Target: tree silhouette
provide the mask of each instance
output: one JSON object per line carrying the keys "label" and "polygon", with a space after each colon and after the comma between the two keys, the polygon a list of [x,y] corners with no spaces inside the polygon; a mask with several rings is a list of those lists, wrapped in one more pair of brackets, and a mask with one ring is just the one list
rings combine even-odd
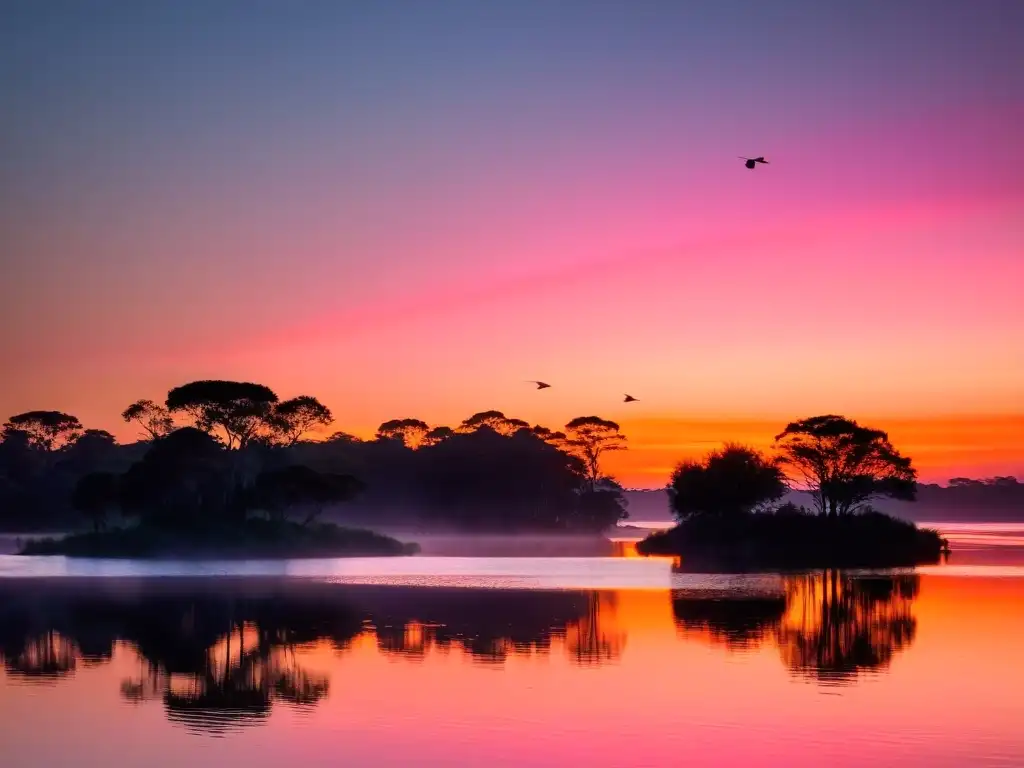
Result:
{"label": "tree silhouette", "polygon": [[576,417],[565,425],[566,438],[563,442],[571,450],[582,458],[586,466],[587,476],[591,484],[596,484],[601,477],[600,458],[603,454],[610,451],[625,450],[626,438],[620,432],[620,426],[615,422],[595,416]]}
{"label": "tree silhouette", "polygon": [[733,516],[750,512],[780,499],[786,492],[785,478],[777,462],[766,457],[754,449],[730,444],[719,450],[711,452],[701,461],[683,461],[674,470],[669,486],[670,503],[677,519],[686,520],[692,516],[709,514]]}
{"label": "tree silhouette", "polygon": [[566,438],[566,433],[559,431],[552,431],[551,429],[541,425],[535,425],[529,428],[532,433],[537,437],[547,442],[557,445],[562,445]]}
{"label": "tree silhouette", "polygon": [[121,415],[122,419],[127,423],[136,422],[143,430],[148,439],[155,440],[174,430],[174,422],[167,408],[147,399],[140,399],[126,408]]}
{"label": "tree silhouette", "polygon": [[10,417],[3,427],[5,440],[10,433],[20,432],[26,435],[31,446],[49,452],[53,451],[76,440],[83,427],[77,417],[58,411],[44,411],[40,410],[22,413]]}
{"label": "tree silhouette", "polygon": [[328,427],[333,421],[333,415],[329,409],[312,396],[304,395],[279,402],[273,407],[270,426],[280,442],[286,445],[294,445],[305,434],[318,427]]}
{"label": "tree silhouette", "polygon": [[438,426],[431,429],[424,436],[421,442],[422,445],[430,446],[435,445],[454,436],[457,433],[448,426]]}
{"label": "tree silhouette", "polygon": [[411,418],[389,420],[383,423],[377,428],[376,437],[382,440],[398,440],[404,445],[411,448],[418,447],[431,430],[428,424],[422,420]]}
{"label": "tree silhouette", "polygon": [[519,419],[508,418],[501,411],[492,410],[475,413],[459,425],[459,432],[471,432],[483,428],[487,428],[505,436],[513,434],[520,429],[529,428],[529,423]]}
{"label": "tree silhouette", "polygon": [[888,497],[913,501],[916,496],[916,471],[912,466],[910,458],[902,456],[891,444],[886,432],[861,426],[855,421],[833,414],[792,422],[775,439],[781,455],[780,462],[797,476],[793,479],[813,495],[815,506],[819,513],[831,516],[858,512],[873,498]]}
{"label": "tree silhouette", "polygon": [[218,428],[223,431],[228,449],[244,449],[254,437],[267,427],[274,406],[278,401],[277,395],[266,386],[254,383],[213,380],[191,382],[175,388],[168,393],[166,407],[172,413],[184,412],[193,419],[197,428],[209,433]]}

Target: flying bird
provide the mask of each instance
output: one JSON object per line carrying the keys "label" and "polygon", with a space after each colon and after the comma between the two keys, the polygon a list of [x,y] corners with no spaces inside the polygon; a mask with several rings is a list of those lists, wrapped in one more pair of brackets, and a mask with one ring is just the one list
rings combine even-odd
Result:
{"label": "flying bird", "polygon": [[541,381],[530,381],[527,383],[533,383],[537,385],[538,390],[542,389],[549,388],[551,385]]}
{"label": "flying bird", "polygon": [[761,156],[754,158],[748,158],[743,156],[739,156],[739,158],[745,160],[745,167],[748,169],[754,169],[757,163],[768,164],[768,163],[763,156]]}
{"label": "flying bird", "polygon": [[634,402],[638,402],[637,398],[634,397],[628,394],[626,394],[623,402],[627,403]]}

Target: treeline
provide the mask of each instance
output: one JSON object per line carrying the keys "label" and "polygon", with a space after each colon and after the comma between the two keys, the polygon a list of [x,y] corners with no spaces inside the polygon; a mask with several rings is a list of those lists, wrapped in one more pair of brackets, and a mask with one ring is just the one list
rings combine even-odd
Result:
{"label": "treeline", "polygon": [[125,408],[122,418],[140,429],[140,441],[122,446],[105,430],[85,429],[75,416],[55,411],[33,411],[13,416],[4,424],[0,449],[0,530],[27,530],[80,525],[87,519],[97,529],[127,517],[168,527],[241,521],[255,514],[307,523],[327,512],[342,522],[374,526],[417,524],[475,530],[601,530],[624,517],[621,488],[602,472],[601,459],[605,452],[624,449],[627,440],[616,423],[593,416],[576,418],[557,431],[490,411],[476,413],[455,426],[433,426],[416,419],[394,419],[381,424],[375,437],[365,441],[340,431],[320,440],[311,439],[334,423],[330,409],[308,394],[283,401],[265,385],[245,382],[197,381],[171,389],[163,403],[142,399]]}

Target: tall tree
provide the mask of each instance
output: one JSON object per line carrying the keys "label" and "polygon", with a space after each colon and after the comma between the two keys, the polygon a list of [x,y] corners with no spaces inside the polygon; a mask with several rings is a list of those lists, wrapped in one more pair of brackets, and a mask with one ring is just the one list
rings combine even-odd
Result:
{"label": "tall tree", "polygon": [[601,456],[608,452],[626,449],[626,437],[622,434],[618,423],[595,416],[576,417],[565,425],[566,437],[562,444],[578,455],[585,462],[587,479],[595,485],[602,476],[600,464]]}
{"label": "tall tree", "polygon": [[80,421],[74,416],[58,411],[30,411],[10,417],[3,427],[5,438],[10,433],[23,433],[31,446],[49,452],[54,451],[76,440],[82,429]]}
{"label": "tall tree", "polygon": [[782,465],[788,469],[795,484],[813,495],[815,506],[819,513],[831,516],[859,511],[872,499],[882,497],[910,500],[916,499],[916,472],[909,457],[902,456],[892,445],[886,432],[862,426],[855,421],[836,415],[824,415],[792,422],[775,439]]}
{"label": "tall tree", "polygon": [[430,430],[429,425],[418,419],[406,418],[386,421],[379,426],[376,435],[377,439],[388,440],[398,440],[408,447],[413,448],[418,447]]}
{"label": "tall tree", "polygon": [[286,445],[293,445],[305,434],[319,427],[329,426],[334,420],[331,411],[312,396],[304,395],[276,403],[272,411],[272,429],[278,440]]}
{"label": "tall tree", "polygon": [[127,423],[136,422],[143,430],[148,439],[155,440],[173,431],[174,427],[174,421],[167,408],[147,399],[140,399],[124,410],[121,415],[122,419]]}
{"label": "tall tree", "polygon": [[684,461],[677,466],[672,475],[669,486],[670,504],[677,518],[684,520],[696,515],[735,516],[754,511],[781,498],[787,490],[784,474],[776,460],[770,459],[753,449],[731,444],[712,452],[699,461]]}
{"label": "tall tree", "polygon": [[166,406],[171,413],[185,413],[193,419],[197,428],[210,433],[219,428],[224,434],[226,446],[230,449],[244,449],[254,437],[269,427],[273,407],[278,401],[278,396],[269,388],[257,383],[213,380],[203,380],[189,383],[172,389],[167,395]]}

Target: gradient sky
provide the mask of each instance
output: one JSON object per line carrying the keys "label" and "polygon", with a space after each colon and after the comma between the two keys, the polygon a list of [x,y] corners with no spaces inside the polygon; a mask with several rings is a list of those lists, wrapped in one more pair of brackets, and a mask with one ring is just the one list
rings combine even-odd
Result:
{"label": "gradient sky", "polygon": [[[449,424],[487,407],[553,426],[590,412],[621,421],[634,447],[611,467],[629,484],[658,485],[676,460],[732,438],[763,445],[789,419],[835,411],[891,430],[898,446],[917,456],[925,479],[1024,471],[1024,3],[1015,0],[900,0],[682,3],[647,0],[377,2],[6,0],[0,8],[0,353],[0,415],[36,408],[67,410],[128,440],[134,433],[116,415],[130,402],[195,378],[241,378],[266,382],[282,396],[312,393],[334,409],[339,429],[366,435],[387,418],[412,416]],[[765,154],[772,164],[747,172],[736,155]],[[538,393],[523,382],[534,377],[557,385]],[[620,400],[626,390],[642,400],[626,409]]]}

